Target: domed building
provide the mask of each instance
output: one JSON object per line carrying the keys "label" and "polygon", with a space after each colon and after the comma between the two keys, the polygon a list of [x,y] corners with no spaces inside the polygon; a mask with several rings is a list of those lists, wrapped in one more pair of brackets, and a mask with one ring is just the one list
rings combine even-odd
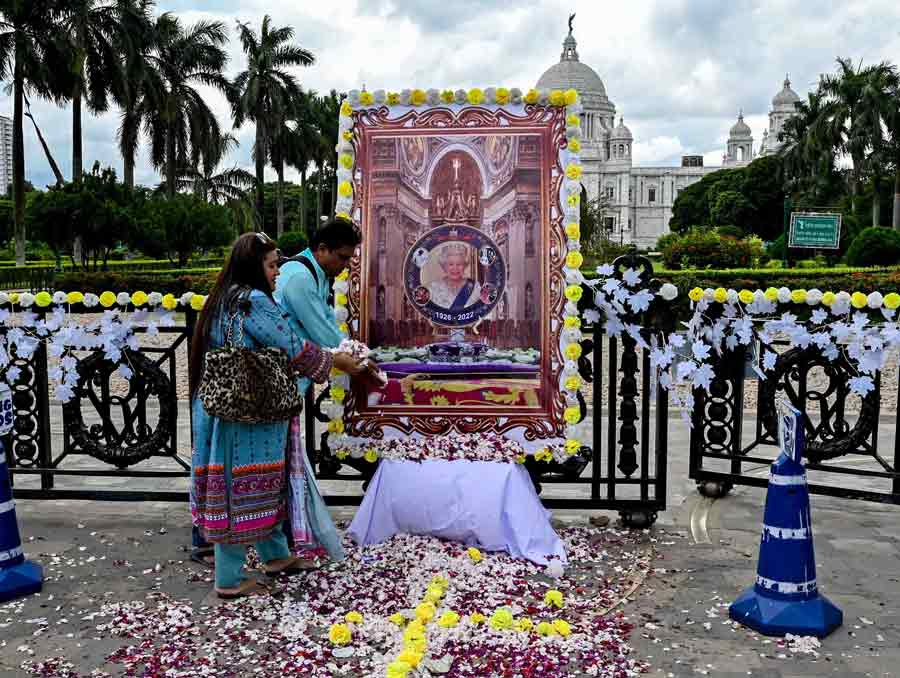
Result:
{"label": "domed building", "polygon": [[[583,170],[582,183],[590,200],[605,195],[609,205],[604,225],[613,241],[624,243],[632,243],[641,248],[654,248],[660,236],[668,232],[674,201],[680,191],[721,167],[704,167],[703,155],[687,155],[682,157],[681,166],[634,166],[632,160],[634,137],[621,116],[616,125],[616,107],[609,98],[603,81],[594,69],[580,61],[570,20],[569,33],[564,40],[559,62],[551,66],[538,78],[537,89],[577,89],[582,100],[582,154]],[[800,98],[790,87],[789,81],[785,79],[784,88],[773,98],[770,124],[759,154],[774,152],[778,149],[765,140],[775,140],[786,119],[793,115]],[[742,112],[729,134],[723,166],[737,167],[749,164],[755,156],[751,128],[744,122]]]}
{"label": "domed building", "polygon": [[789,77],[786,75],[782,90],[772,98],[772,108],[769,114],[769,127],[765,130],[759,154],[764,155],[777,153],[784,144],[778,141],[778,135],[783,131],[784,123],[797,112],[797,108],[802,102],[801,97],[792,89]]}

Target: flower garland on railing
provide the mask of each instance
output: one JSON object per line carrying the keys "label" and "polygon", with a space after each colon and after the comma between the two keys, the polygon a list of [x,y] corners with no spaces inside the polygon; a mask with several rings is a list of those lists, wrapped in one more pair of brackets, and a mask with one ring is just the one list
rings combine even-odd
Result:
{"label": "flower garland on railing", "polygon": [[[49,357],[59,359],[59,364],[49,370],[48,375],[55,388],[55,398],[64,403],[70,401],[74,396],[78,380],[78,360],[73,351],[102,351],[106,359],[118,365],[117,373],[126,380],[131,378],[133,372],[127,363],[126,349],[136,351],[139,347],[134,327],[146,323],[146,334],[156,334],[159,327],[174,326],[174,311],[180,307],[200,311],[207,297],[189,292],[180,297],[156,292],[148,294],[142,291],[115,293],[107,291],[100,294],[58,291],[53,293],[44,291],[36,294],[0,292],[0,325],[4,330],[0,335],[0,373],[9,386],[15,386],[23,371],[12,362],[31,358],[42,342],[46,345]],[[74,320],[72,307],[77,305],[90,309],[99,306],[107,310],[94,321],[86,324]],[[43,319],[34,309],[44,312]]]}

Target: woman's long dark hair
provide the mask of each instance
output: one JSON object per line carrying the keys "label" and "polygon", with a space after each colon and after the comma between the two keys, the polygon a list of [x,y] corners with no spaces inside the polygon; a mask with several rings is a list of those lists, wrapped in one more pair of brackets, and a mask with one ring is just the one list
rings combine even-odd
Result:
{"label": "woman's long dark hair", "polygon": [[203,369],[206,352],[209,348],[210,335],[213,322],[219,315],[226,303],[232,303],[234,287],[261,291],[271,297],[272,291],[265,275],[263,261],[266,255],[276,249],[276,243],[263,234],[247,233],[238,238],[206,301],[197,321],[191,346],[189,373],[190,394],[192,399],[196,395]]}

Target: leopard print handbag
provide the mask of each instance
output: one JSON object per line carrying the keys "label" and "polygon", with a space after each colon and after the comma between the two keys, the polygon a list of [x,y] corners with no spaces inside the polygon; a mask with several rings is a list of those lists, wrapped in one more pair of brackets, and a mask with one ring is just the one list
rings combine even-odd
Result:
{"label": "leopard print handbag", "polygon": [[[234,344],[231,335],[234,315],[229,322],[225,346],[208,351],[205,357],[205,365],[197,393],[207,413],[225,421],[247,423],[270,423],[288,420],[302,411],[303,400],[296,385],[288,357],[281,349],[273,347],[253,349]],[[243,315],[240,314],[239,334],[243,338]]]}

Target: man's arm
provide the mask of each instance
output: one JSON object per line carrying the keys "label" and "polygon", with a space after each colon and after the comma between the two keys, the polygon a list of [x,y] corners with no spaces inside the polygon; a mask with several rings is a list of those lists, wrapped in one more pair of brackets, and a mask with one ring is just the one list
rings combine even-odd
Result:
{"label": "man's arm", "polygon": [[338,346],[343,338],[338,329],[333,310],[319,295],[317,285],[310,272],[304,269],[294,274],[285,286],[283,294],[283,302],[286,310],[294,316],[304,329],[314,343],[326,348],[334,348]]}

